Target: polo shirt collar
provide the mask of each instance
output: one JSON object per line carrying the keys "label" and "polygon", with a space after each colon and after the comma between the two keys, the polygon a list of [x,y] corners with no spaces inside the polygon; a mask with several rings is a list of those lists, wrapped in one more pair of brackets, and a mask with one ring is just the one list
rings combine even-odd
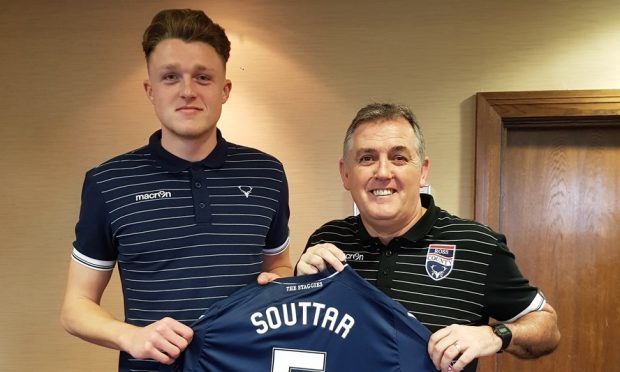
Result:
{"label": "polo shirt collar", "polygon": [[207,157],[200,161],[194,162],[187,161],[172,154],[162,147],[161,142],[162,131],[158,130],[150,136],[148,147],[152,155],[162,166],[166,170],[170,172],[177,173],[197,165],[207,168],[221,168],[223,165],[225,160],[228,147],[228,143],[222,136],[220,130],[216,128],[216,132],[217,142],[215,147]]}
{"label": "polo shirt collar", "polygon": [[[417,221],[415,225],[410,228],[402,237],[413,242],[417,241],[425,237],[430,231],[435,222],[438,217],[439,210],[435,206],[433,197],[429,194],[420,194],[421,202],[422,205],[426,210],[422,217]],[[375,240],[379,241],[378,237],[372,237],[367,231],[364,226],[360,216],[357,216],[359,224],[359,237],[362,241]]]}
{"label": "polo shirt collar", "polygon": [[421,203],[424,208],[426,208],[426,211],[419,221],[409,230],[403,235],[403,237],[413,242],[417,241],[424,238],[429,233],[438,217],[439,211],[435,206],[433,197],[428,194],[420,194],[421,198]]}

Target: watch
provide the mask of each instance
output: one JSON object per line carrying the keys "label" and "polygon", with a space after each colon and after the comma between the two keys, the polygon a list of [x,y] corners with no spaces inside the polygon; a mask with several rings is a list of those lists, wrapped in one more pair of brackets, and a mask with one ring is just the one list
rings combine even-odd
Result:
{"label": "watch", "polygon": [[498,323],[491,326],[493,330],[493,333],[499,337],[502,340],[502,344],[501,348],[498,352],[500,353],[508,347],[511,341],[512,337],[512,333],[508,327],[504,324],[500,323]]}

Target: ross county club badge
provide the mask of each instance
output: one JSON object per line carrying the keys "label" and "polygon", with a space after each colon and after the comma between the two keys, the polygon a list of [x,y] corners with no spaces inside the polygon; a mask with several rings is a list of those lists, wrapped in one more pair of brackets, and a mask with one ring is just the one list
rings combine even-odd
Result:
{"label": "ross county club badge", "polygon": [[456,245],[436,244],[430,244],[428,248],[425,267],[428,274],[433,280],[437,281],[441,280],[449,275],[453,267],[456,248]]}

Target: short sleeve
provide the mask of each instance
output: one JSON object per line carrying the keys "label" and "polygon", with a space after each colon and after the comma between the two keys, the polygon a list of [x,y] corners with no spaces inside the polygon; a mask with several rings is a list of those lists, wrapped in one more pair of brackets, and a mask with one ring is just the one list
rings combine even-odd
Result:
{"label": "short sleeve", "polygon": [[282,186],[280,190],[278,207],[275,214],[274,218],[271,223],[269,231],[266,237],[266,244],[263,253],[267,255],[276,255],[288,248],[289,242],[289,229],[288,224],[290,215],[289,202],[289,193],[286,175],[282,168]]}
{"label": "short sleeve", "polygon": [[506,245],[505,237],[501,236],[499,243],[489,265],[489,273],[487,280],[485,299],[485,305],[488,315],[498,320],[503,321],[514,318],[519,314],[524,312],[536,299],[541,297],[538,293],[538,289],[530,285],[529,281],[522,275],[515,261],[515,256],[511,253]]}
{"label": "short sleeve", "polygon": [[93,176],[93,170],[86,174],[82,190],[80,211],[78,221],[75,228],[75,238],[72,255],[73,259],[88,267],[98,270],[112,270],[114,266],[117,256],[117,250],[113,242],[113,238],[110,229],[110,224],[108,220],[108,213],[105,201]]}

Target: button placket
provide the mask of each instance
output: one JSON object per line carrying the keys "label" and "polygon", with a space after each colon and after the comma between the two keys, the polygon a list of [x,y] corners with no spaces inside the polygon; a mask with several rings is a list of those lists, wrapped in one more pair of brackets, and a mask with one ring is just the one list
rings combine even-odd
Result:
{"label": "button placket", "polygon": [[396,252],[397,250],[398,242],[397,238],[389,243],[387,247],[379,244],[381,253],[379,260],[379,265],[377,281],[377,287],[381,288],[384,292],[389,291],[392,286],[393,277],[397,256]]}
{"label": "button placket", "polygon": [[208,191],[206,180],[204,177],[204,172],[202,169],[192,168],[190,171],[190,178],[194,208],[197,223],[203,223],[211,221],[211,215]]}

